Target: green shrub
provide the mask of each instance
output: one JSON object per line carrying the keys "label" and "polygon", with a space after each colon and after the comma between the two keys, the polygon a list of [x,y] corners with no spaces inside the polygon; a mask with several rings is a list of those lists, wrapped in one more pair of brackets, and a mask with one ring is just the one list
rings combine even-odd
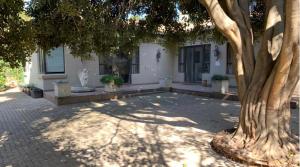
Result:
{"label": "green shrub", "polygon": [[5,71],[5,63],[4,62],[0,60],[0,90],[3,90],[5,87],[6,80]]}
{"label": "green shrub", "polygon": [[17,83],[18,84],[22,84],[23,82],[24,73],[23,70],[22,66],[17,67],[15,68],[11,68],[8,63],[7,63],[2,60],[0,60],[0,88],[4,88],[6,87],[5,84],[12,82],[12,81]]}
{"label": "green shrub", "polygon": [[4,89],[5,89],[6,86],[5,85],[6,81],[5,76],[4,76],[0,74],[0,91]]}
{"label": "green shrub", "polygon": [[108,84],[112,82],[117,86],[120,87],[124,82],[124,81],[121,77],[114,75],[107,75],[103,76],[100,80],[103,84]]}
{"label": "green shrub", "polygon": [[119,77],[115,77],[114,82],[115,85],[119,87],[122,85],[123,85],[124,81],[123,79]]}
{"label": "green shrub", "polygon": [[228,80],[230,79],[226,76],[220,75],[215,75],[210,79],[212,80],[219,81],[224,80]]}

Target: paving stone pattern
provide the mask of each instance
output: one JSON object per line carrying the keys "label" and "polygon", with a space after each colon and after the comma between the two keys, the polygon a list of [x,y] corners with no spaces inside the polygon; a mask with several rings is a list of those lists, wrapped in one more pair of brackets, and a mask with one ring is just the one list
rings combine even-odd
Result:
{"label": "paving stone pattern", "polygon": [[[218,166],[245,166],[227,159],[215,153],[210,147],[209,143],[212,138],[213,134],[223,129],[232,127],[238,120],[239,102],[225,101],[175,93],[163,93],[102,102],[83,103],[58,107],[44,99],[33,99],[15,89],[0,93],[0,166],[25,167],[49,167],[98,166],[165,166],[177,167],[209,166],[213,167]],[[298,114],[294,109],[292,118],[293,132],[299,132]]]}

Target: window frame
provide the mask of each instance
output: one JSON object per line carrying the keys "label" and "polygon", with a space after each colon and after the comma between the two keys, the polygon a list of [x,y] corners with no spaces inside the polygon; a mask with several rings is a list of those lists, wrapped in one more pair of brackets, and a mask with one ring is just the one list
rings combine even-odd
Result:
{"label": "window frame", "polygon": [[[47,65],[46,61],[47,61],[45,52],[40,48],[38,49],[39,59],[39,72],[43,74],[64,74],[65,72],[65,50],[64,46],[58,46],[60,47],[55,47],[57,48],[62,47],[63,55],[63,71],[52,72],[48,72],[47,69]],[[51,50],[54,49],[53,47]]]}
{"label": "window frame", "polygon": [[45,62],[43,61],[45,61],[43,53],[43,50],[40,48],[38,48],[37,53],[38,57],[38,61],[39,65],[38,64],[39,69],[39,73],[41,74],[44,74],[45,72]]}
{"label": "window frame", "polygon": [[185,63],[184,48],[186,47],[181,47],[179,48],[178,61],[178,73],[184,73],[185,71]]}
{"label": "window frame", "polygon": [[[109,74],[106,70],[107,63],[105,63],[105,59],[103,62],[103,59],[107,58],[105,56],[103,57],[99,56],[98,59],[99,71],[99,75],[107,75],[112,74],[112,67],[111,67],[110,72]],[[101,72],[101,67],[102,65],[104,70],[102,71]],[[102,62],[101,60],[102,58]]]}
{"label": "window frame", "polygon": [[[130,74],[139,74],[140,72],[140,55],[139,51],[141,50],[137,49],[136,53],[132,58],[130,64]],[[135,58],[135,63],[133,63],[133,61]],[[134,69],[136,70],[133,70]]]}
{"label": "window frame", "polygon": [[[210,73],[211,69],[210,70],[211,62],[211,57],[212,51],[211,53],[212,44],[208,43],[209,44],[205,44],[197,45],[201,47],[202,47],[204,56],[203,55],[202,66],[201,73]],[[203,70],[205,65],[209,66],[207,67],[207,71],[205,71]],[[209,50],[209,53],[207,53],[207,56],[205,52],[207,50],[205,49]],[[207,61],[206,59],[207,57]]]}
{"label": "window frame", "polygon": [[[199,47],[203,50],[203,55],[201,63],[201,73],[210,73],[211,69],[210,70],[211,62],[211,57],[212,51],[211,53],[212,44],[210,43],[203,43],[205,44],[193,45],[180,47],[180,48],[178,56],[178,71],[179,73],[185,73],[186,64],[185,55],[185,49],[188,48],[192,48],[193,50],[193,55],[194,53],[194,48]],[[183,63],[180,63],[180,58],[181,54],[183,57]],[[205,65],[208,65],[207,71],[203,71]],[[208,54],[205,54],[206,47],[208,48],[209,52]],[[180,65],[183,65],[183,71],[181,72],[180,71]],[[205,58],[207,58],[207,61],[205,61]],[[181,51],[182,48],[182,53]]]}

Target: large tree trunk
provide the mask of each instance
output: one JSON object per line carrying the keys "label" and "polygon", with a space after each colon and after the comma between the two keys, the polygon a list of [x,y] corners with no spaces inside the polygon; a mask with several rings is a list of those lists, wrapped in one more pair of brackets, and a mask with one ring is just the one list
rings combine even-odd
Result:
{"label": "large tree trunk", "polygon": [[230,0],[222,1],[221,5],[218,0],[199,0],[207,9],[214,21],[216,26],[224,35],[230,43],[233,49],[235,55],[234,60],[239,97],[241,102],[241,109],[238,127],[235,132],[231,134],[225,133],[219,133],[212,142],[212,145],[216,150],[225,154],[232,158],[252,164],[259,164],[269,166],[288,166],[294,163],[295,154],[299,154],[298,141],[291,133],[290,124],[290,101],[295,88],[299,80],[299,62],[300,46],[299,42],[300,20],[300,8],[299,0],[266,0],[266,8],[265,31],[261,39],[261,46],[258,54],[255,59],[254,52],[254,46],[252,30],[249,19],[248,10],[247,6],[249,2],[246,0]]}

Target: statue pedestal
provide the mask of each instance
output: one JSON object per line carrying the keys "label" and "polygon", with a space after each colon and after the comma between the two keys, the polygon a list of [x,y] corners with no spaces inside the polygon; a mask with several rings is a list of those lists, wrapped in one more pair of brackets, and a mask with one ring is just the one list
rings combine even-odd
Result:
{"label": "statue pedestal", "polygon": [[70,84],[68,82],[64,82],[60,81],[58,82],[54,82],[54,95],[57,97],[65,97],[70,96],[71,92]]}
{"label": "statue pedestal", "polygon": [[79,93],[90,92],[94,92],[95,90],[95,88],[83,87],[71,87],[71,92],[74,93]]}

